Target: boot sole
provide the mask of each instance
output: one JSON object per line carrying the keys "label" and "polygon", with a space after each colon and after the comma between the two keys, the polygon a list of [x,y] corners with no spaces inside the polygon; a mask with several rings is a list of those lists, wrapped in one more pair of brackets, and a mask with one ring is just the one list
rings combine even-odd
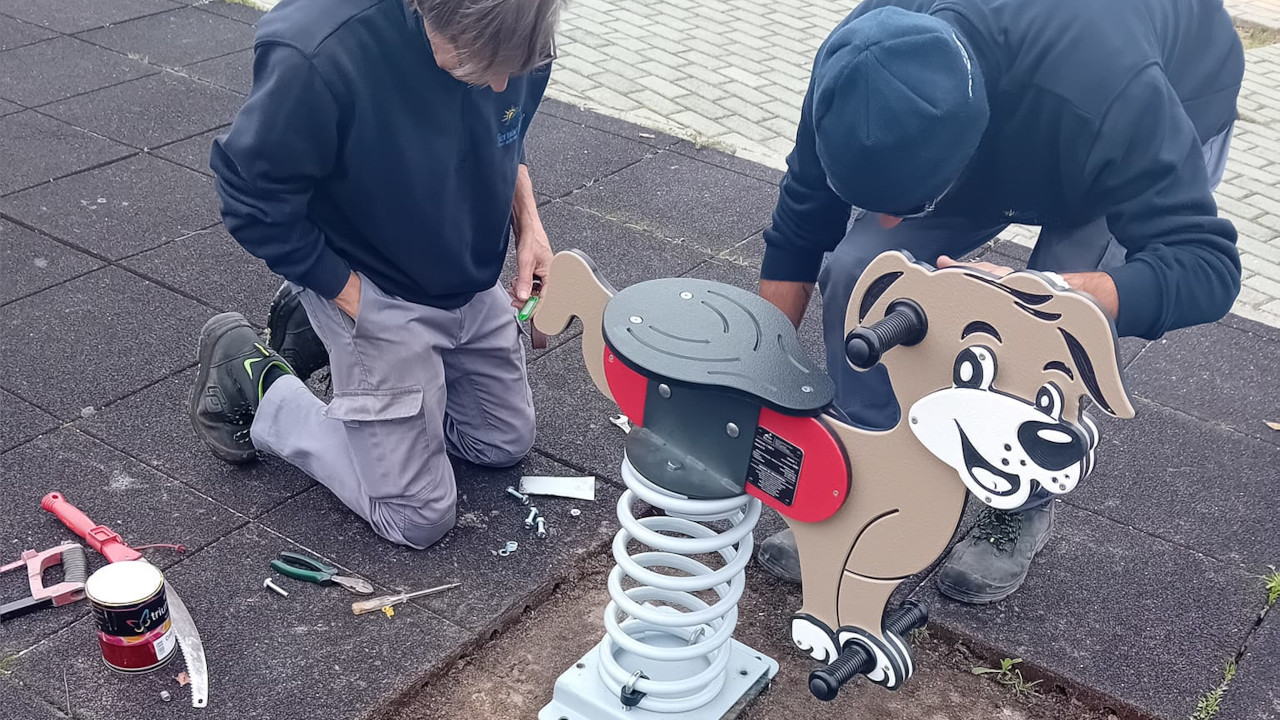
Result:
{"label": "boot sole", "polygon": [[[986,605],[995,603],[1005,599],[1015,593],[1025,582],[1029,574],[1030,568],[1030,563],[1025,573],[1010,587],[995,594],[989,594],[977,595],[960,590],[940,581],[936,582],[936,586],[941,594],[953,600],[972,605]],[[1043,539],[1037,544],[1034,554],[1038,555],[1047,544],[1052,532],[1054,524],[1051,524]]]}
{"label": "boot sole", "polygon": [[206,322],[201,331],[198,354],[198,371],[189,399],[189,418],[197,435],[216,457],[230,464],[241,465],[249,463],[257,459],[257,450],[242,451],[223,447],[209,441],[205,435],[199,431],[198,415],[199,399],[208,382],[213,350],[217,342],[226,331],[239,325],[243,317],[236,313],[223,313],[215,316]]}

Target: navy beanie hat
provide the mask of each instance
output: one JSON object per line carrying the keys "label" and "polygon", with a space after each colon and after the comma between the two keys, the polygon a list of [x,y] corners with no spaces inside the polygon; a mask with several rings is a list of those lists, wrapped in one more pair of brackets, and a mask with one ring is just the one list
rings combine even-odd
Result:
{"label": "navy beanie hat", "polygon": [[946,192],[972,156],[987,126],[989,111],[980,69],[951,26],[933,16],[885,6],[838,26],[824,43],[814,64],[813,111],[818,155],[832,188],[847,202],[860,209],[902,215],[917,212]]}

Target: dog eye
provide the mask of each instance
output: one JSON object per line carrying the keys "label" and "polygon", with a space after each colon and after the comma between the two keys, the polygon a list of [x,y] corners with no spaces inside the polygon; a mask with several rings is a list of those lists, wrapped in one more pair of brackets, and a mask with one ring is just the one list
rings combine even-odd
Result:
{"label": "dog eye", "polygon": [[1062,412],[1063,398],[1060,389],[1053,383],[1047,383],[1038,390],[1036,398],[1036,406],[1038,410],[1055,419],[1059,418]]}
{"label": "dog eye", "polygon": [[994,379],[996,368],[994,353],[988,348],[984,346],[975,346],[965,349],[958,354],[953,369],[953,385],[958,388],[981,389],[988,389]]}

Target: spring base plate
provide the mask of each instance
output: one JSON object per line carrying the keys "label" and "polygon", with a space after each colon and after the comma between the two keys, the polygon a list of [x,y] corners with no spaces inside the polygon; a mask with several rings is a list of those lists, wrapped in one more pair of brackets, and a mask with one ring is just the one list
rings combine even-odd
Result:
{"label": "spring base plate", "polygon": [[[700,720],[734,720],[748,703],[764,690],[778,671],[778,662],[735,640],[730,640],[730,657],[725,685],[717,697],[697,710],[689,713],[668,714],[645,710],[643,700],[639,707],[627,709],[619,701],[618,688],[609,688],[602,682],[598,666],[599,644],[557,678],[552,701],[538,712],[538,720],[669,720],[674,717],[693,718]],[[620,650],[617,661],[625,668],[638,667],[642,659]],[[704,659],[687,660],[689,676],[706,667]],[[679,669],[680,662],[665,669],[669,672]]]}

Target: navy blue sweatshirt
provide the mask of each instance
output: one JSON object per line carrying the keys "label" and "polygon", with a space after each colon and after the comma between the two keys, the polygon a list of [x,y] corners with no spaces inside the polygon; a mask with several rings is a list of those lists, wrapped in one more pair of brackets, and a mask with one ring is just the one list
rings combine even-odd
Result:
{"label": "navy blue sweatshirt", "polygon": [[367,275],[380,289],[412,302],[444,308],[459,307],[497,281],[508,246],[514,189],[526,130],[542,98],[550,69],[511,79],[504,93],[461,83],[436,65],[421,19],[403,0],[283,0],[257,24],[253,89],[227,134],[215,140],[211,155],[226,226],[235,240],[279,274],[330,299],[338,296],[353,269]]}
{"label": "navy blue sweatshirt", "polygon": [[[1244,66],[1244,51],[1219,0],[866,0],[845,22],[886,4],[933,15],[956,27],[980,63],[992,117],[980,146],[956,185],[937,206],[935,215],[967,218],[998,226],[1002,221],[1075,228],[1104,216],[1113,235],[1127,250],[1127,263],[1109,271],[1119,295],[1118,334],[1155,338],[1173,329],[1216,320],[1227,313],[1239,291],[1241,273],[1234,226],[1217,216],[1202,152],[1203,143],[1227,129],[1234,120]],[[771,228],[767,230],[763,279],[814,282],[824,253],[834,249],[844,235],[850,209],[828,185],[815,149],[811,86],[803,105],[795,150],[790,154]]]}

